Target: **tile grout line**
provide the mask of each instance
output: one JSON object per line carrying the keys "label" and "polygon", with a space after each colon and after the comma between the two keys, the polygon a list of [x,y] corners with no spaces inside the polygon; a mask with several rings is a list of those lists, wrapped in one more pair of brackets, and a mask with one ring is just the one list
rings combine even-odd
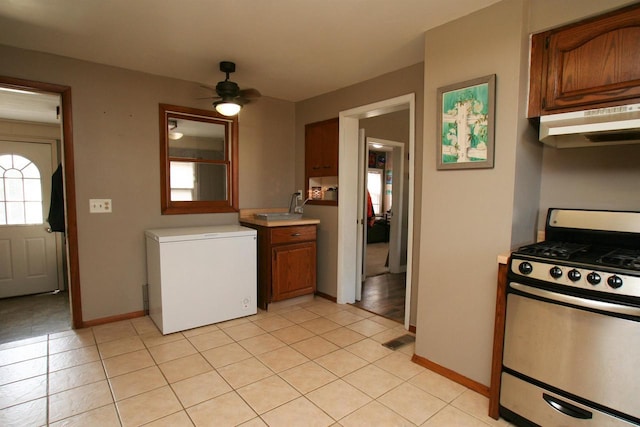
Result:
{"label": "tile grout line", "polygon": [[46,403],[45,412],[45,425],[49,427],[50,411],[50,362],[50,334],[47,334],[47,341],[46,364],[46,394],[45,405]]}
{"label": "tile grout line", "polygon": [[122,426],[124,425],[116,399],[115,394],[112,387],[110,379],[108,375],[102,354],[98,346],[97,338],[95,335],[95,331],[92,326],[91,332],[93,339],[94,345],[99,358],[101,367],[105,377],[106,382],[110,392],[112,400],[112,403],[120,424]]}

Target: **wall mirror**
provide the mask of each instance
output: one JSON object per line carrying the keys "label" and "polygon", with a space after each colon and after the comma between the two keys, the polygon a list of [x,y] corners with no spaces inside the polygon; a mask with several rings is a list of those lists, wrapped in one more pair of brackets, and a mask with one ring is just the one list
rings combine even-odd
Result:
{"label": "wall mirror", "polygon": [[159,104],[160,124],[161,209],[162,214],[217,213],[238,212],[238,117],[226,117],[210,111],[164,104]]}

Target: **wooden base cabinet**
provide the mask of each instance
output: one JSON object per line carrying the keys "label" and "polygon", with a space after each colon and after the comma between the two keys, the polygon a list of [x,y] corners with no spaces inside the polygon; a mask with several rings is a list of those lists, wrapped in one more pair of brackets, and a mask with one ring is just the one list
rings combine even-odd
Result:
{"label": "wooden base cabinet", "polygon": [[258,233],[258,307],[266,311],[269,303],[314,293],[316,289],[316,244],[317,228],[316,224],[275,227],[267,227],[246,223],[242,225],[256,229]]}

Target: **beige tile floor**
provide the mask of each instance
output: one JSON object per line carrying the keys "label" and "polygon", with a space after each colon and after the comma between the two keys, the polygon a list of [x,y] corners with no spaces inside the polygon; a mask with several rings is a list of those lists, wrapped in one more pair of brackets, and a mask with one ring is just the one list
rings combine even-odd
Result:
{"label": "beige tile floor", "polygon": [[0,426],[7,426],[266,426],[468,426],[509,425],[504,420],[496,421],[487,416],[488,399],[411,362],[414,347],[410,344],[392,352],[380,344],[406,333],[400,324],[348,305],[338,305],[317,297],[294,305],[261,311],[257,315],[163,336],[148,317],[130,320],[0,345]]}

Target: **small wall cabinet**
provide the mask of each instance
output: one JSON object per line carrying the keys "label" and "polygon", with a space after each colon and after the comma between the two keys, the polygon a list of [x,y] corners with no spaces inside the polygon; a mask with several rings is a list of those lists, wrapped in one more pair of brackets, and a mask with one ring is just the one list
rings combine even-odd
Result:
{"label": "small wall cabinet", "polygon": [[327,189],[337,187],[338,181],[339,123],[338,117],[328,120],[312,123],[305,125],[305,183],[307,193],[311,199],[309,203],[316,204],[322,204],[337,205],[337,200]]}
{"label": "small wall cabinet", "polygon": [[619,10],[574,24],[533,35],[531,45],[530,89],[528,117],[536,117],[548,114],[640,102],[640,67],[637,62],[640,55],[640,3]]}
{"label": "small wall cabinet", "polygon": [[316,224],[273,227],[268,227],[246,223],[242,225],[256,229],[258,233],[258,307],[267,311],[269,303],[314,293],[316,289],[316,244],[317,228]]}

